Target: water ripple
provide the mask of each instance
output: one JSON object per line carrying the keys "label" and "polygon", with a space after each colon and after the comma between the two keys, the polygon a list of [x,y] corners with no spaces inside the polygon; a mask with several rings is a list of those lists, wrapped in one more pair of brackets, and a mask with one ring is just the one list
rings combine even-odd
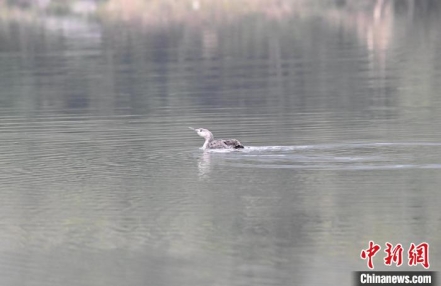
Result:
{"label": "water ripple", "polygon": [[308,169],[331,170],[388,170],[419,169],[437,169],[441,168],[441,163],[436,160],[436,156],[428,156],[427,154],[441,154],[441,143],[433,142],[404,142],[396,143],[382,142],[380,143],[344,143],[290,146],[259,146],[247,147],[242,150],[208,150],[207,153],[213,155],[216,163],[215,157],[224,154],[223,160],[218,160],[220,164],[236,167],[280,169]]}

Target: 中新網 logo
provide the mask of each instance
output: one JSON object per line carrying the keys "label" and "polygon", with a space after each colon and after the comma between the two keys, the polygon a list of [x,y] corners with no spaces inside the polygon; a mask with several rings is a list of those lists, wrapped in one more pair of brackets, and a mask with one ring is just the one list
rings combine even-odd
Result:
{"label": "\u4e2d\u65b0\u7db2 logo", "polygon": [[[408,265],[413,266],[422,265],[426,269],[430,268],[429,257],[429,243],[423,242],[417,245],[411,243],[407,252],[408,256]],[[385,242],[386,248],[384,251],[387,254],[384,258],[384,263],[386,266],[390,266],[394,264],[398,267],[402,265],[403,261],[403,246],[399,243],[395,245],[395,246],[388,242]],[[360,257],[365,260],[367,260],[367,265],[370,269],[374,269],[373,259],[376,254],[381,250],[381,246],[377,244],[376,245],[373,241],[369,241],[369,247],[361,251]]]}

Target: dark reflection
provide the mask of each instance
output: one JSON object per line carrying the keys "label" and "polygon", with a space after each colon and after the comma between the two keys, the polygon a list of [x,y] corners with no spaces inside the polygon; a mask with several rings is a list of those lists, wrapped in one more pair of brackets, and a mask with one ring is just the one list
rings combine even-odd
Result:
{"label": "dark reflection", "polygon": [[[3,23],[0,48],[5,53],[19,50],[21,54],[9,55],[7,63],[1,65],[15,81],[22,79],[9,87],[9,94],[24,94],[26,87],[41,95],[37,97],[28,95],[24,100],[41,109],[49,99],[52,109],[95,110],[105,108],[112,114],[117,111],[134,114],[144,114],[160,108],[171,108],[176,100],[199,103],[208,108],[229,107],[245,107],[251,112],[281,109],[289,111],[327,109],[360,111],[365,116],[396,117],[405,104],[402,100],[418,101],[424,88],[435,88],[437,83],[427,71],[435,61],[418,60],[419,72],[412,70],[417,59],[405,55],[417,54],[429,59],[437,57],[439,48],[434,40],[433,45],[424,45],[439,35],[439,5],[434,1],[377,1],[354,12],[350,5],[341,3],[334,8],[322,11],[320,22],[315,17],[300,19],[286,15],[276,20],[257,17],[234,21],[225,26],[217,22],[211,26],[171,26],[162,27],[122,26],[118,24],[99,25],[91,21],[53,16],[36,20],[34,24]],[[433,102],[437,98],[426,98],[427,103]]]}
{"label": "dark reflection", "polygon": [[[278,1],[254,0],[244,5],[226,1],[122,1],[0,1],[0,192],[2,228],[0,235],[0,276],[5,285],[269,285],[350,285],[352,270],[367,269],[359,254],[369,240],[406,244],[427,241],[431,244],[431,266],[439,265],[439,194],[441,159],[440,52],[440,6],[438,1],[317,1],[286,0]],[[216,136],[238,138],[250,149],[229,153],[209,153],[198,150],[202,142],[186,126],[204,127],[214,131]],[[378,258],[375,269],[385,269]]]}

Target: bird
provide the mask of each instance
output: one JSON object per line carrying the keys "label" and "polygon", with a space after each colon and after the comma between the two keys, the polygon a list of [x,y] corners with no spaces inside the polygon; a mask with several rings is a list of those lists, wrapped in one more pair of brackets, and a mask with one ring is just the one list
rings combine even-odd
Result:
{"label": "bird", "polygon": [[201,128],[195,128],[189,127],[189,129],[190,129],[197,132],[197,134],[205,139],[205,142],[201,148],[202,150],[209,149],[243,149],[244,147],[238,140],[234,139],[214,139],[214,137],[212,133],[207,129]]}

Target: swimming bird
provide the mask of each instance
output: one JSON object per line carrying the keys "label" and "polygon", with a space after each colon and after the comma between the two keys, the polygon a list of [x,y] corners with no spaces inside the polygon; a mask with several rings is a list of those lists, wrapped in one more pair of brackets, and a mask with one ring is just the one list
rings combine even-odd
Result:
{"label": "swimming bird", "polygon": [[206,149],[240,149],[245,147],[237,140],[235,139],[214,139],[214,138],[213,134],[207,129],[201,128],[194,129],[196,128],[188,127],[192,130],[196,131],[198,135],[204,138],[205,138],[205,142],[202,147],[201,149],[205,150]]}

